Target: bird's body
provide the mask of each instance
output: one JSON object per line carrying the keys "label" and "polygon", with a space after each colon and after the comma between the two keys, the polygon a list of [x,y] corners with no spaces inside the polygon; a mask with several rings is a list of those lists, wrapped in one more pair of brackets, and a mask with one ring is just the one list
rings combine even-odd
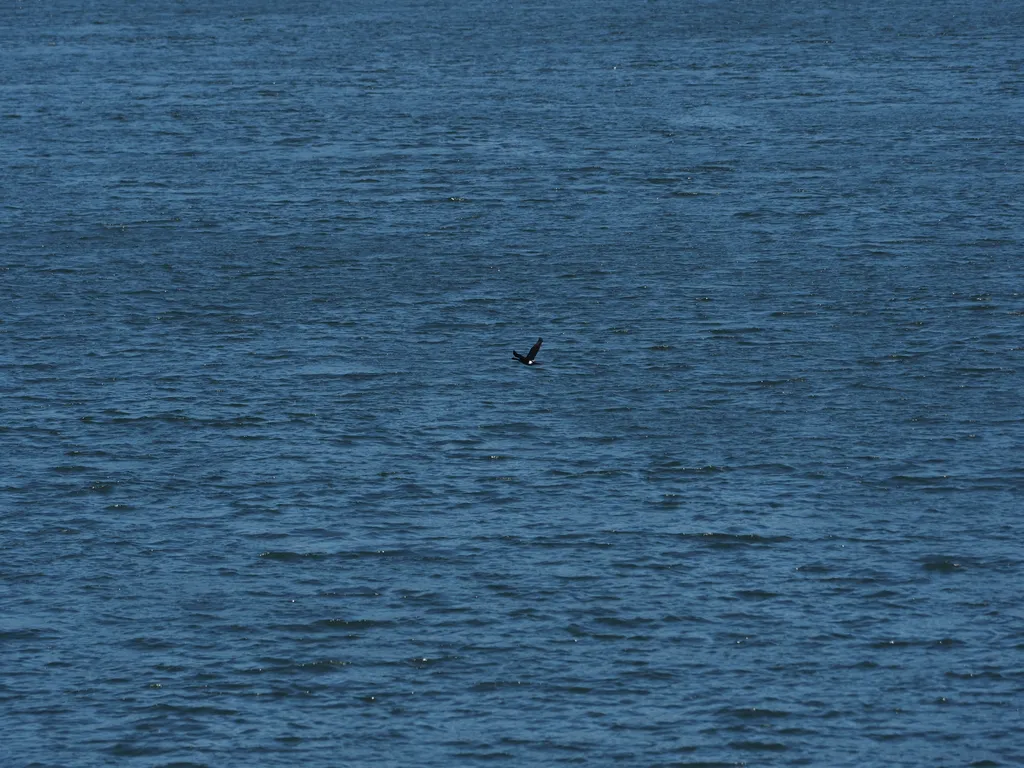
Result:
{"label": "bird's body", "polygon": [[535,358],[541,347],[543,339],[539,338],[534,346],[530,350],[526,357],[513,350],[513,358],[526,365],[539,365],[540,363],[536,362]]}

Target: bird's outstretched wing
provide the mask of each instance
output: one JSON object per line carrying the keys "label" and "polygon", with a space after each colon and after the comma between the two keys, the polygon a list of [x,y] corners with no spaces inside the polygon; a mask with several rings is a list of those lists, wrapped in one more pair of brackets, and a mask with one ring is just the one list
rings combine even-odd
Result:
{"label": "bird's outstretched wing", "polygon": [[513,353],[513,358],[521,362],[525,363],[527,362],[527,358],[513,350],[512,355]]}
{"label": "bird's outstretched wing", "polygon": [[541,347],[543,341],[542,338],[539,338],[535,345],[531,349],[528,354],[526,358],[529,361],[533,361],[536,357]]}

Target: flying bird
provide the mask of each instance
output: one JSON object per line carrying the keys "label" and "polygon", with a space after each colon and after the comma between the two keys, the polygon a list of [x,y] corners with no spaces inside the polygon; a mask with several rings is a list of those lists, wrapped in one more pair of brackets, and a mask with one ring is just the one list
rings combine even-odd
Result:
{"label": "flying bird", "polygon": [[534,346],[530,350],[526,356],[521,355],[515,351],[512,352],[514,359],[526,365],[537,365],[541,364],[534,361],[542,345],[542,338],[539,338]]}

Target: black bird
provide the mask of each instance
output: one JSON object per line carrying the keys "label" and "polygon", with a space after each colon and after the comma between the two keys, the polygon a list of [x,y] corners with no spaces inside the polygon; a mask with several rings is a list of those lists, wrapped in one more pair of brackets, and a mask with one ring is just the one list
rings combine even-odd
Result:
{"label": "black bird", "polygon": [[521,355],[515,351],[512,352],[514,359],[526,365],[540,365],[535,360],[535,359],[542,344],[542,338],[539,338],[534,346],[530,350],[526,356]]}

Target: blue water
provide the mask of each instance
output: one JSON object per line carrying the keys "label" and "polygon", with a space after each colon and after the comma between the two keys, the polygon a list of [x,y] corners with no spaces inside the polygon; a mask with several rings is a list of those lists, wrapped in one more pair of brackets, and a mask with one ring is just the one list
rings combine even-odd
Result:
{"label": "blue water", "polygon": [[[1024,321],[1024,8],[995,0],[897,3],[593,2],[135,2],[59,0],[5,7],[0,34],[0,760],[4,766],[412,766],[489,765],[1014,766],[1024,762],[1022,325]],[[542,336],[538,368],[514,362]]]}

